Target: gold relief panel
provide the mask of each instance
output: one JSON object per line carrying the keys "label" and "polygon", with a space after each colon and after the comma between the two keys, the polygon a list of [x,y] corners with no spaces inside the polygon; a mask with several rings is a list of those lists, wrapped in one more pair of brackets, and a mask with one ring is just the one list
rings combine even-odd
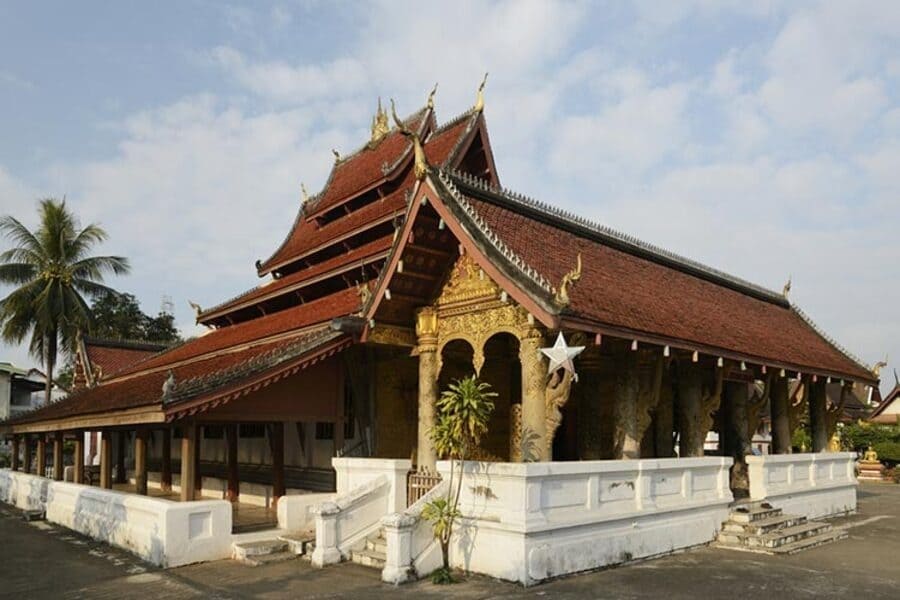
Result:
{"label": "gold relief panel", "polygon": [[457,261],[452,269],[448,280],[445,284],[439,297],[436,302],[436,306],[441,307],[486,299],[496,299],[501,293],[500,289],[484,272],[471,256],[464,253]]}
{"label": "gold relief panel", "polygon": [[370,342],[378,344],[412,347],[416,345],[416,337],[415,332],[411,329],[389,326],[378,325],[371,332],[369,339]]}

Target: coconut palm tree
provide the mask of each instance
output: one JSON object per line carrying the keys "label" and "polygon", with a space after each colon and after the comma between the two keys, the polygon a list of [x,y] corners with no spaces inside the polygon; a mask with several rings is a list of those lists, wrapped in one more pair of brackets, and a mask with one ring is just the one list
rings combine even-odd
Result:
{"label": "coconut palm tree", "polygon": [[14,286],[13,291],[0,302],[0,336],[6,343],[19,344],[30,336],[29,351],[38,359],[43,361],[46,375],[46,402],[50,403],[54,369],[59,348],[72,350],[77,331],[89,331],[91,327],[91,312],[84,298],[114,291],[102,283],[106,273],[123,274],[129,271],[128,259],[116,256],[89,256],[91,249],[108,238],[106,232],[94,223],[80,229],[76,217],[68,210],[64,201],[49,198],[39,201],[39,225],[33,232],[12,216],[0,217],[0,234],[12,243],[13,247],[0,254],[0,284]]}

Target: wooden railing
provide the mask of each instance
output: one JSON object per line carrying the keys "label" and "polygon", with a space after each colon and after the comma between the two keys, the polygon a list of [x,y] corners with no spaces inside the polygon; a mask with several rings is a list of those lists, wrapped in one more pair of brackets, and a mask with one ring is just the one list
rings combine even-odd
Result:
{"label": "wooden railing", "polygon": [[411,506],[442,481],[440,474],[425,470],[420,471],[412,470],[408,473],[407,480],[407,506]]}

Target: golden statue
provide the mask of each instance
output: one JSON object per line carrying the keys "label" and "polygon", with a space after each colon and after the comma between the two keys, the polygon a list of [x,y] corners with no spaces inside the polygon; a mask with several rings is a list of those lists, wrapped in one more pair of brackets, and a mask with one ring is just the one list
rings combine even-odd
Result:
{"label": "golden statue", "polygon": [[864,455],[864,461],[874,463],[879,461],[877,453],[870,445]]}

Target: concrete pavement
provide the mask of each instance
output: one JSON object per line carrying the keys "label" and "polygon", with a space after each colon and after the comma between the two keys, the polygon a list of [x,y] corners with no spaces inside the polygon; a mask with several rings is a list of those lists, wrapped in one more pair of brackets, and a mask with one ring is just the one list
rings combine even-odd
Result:
{"label": "concrete pavement", "polygon": [[476,576],[466,577],[464,582],[447,587],[424,581],[397,588],[381,583],[377,571],[346,563],[321,570],[311,568],[307,562],[296,560],[253,568],[229,560],[158,571],[126,553],[43,522],[25,523],[15,509],[0,504],[0,534],[5,552],[0,565],[0,598],[150,598],[157,600],[192,598],[390,598],[402,597],[515,598],[548,597],[552,598],[701,599],[859,598],[869,600],[900,597],[900,485],[864,485],[859,489],[860,513],[833,523],[849,528],[849,539],[791,556],[778,557],[722,550],[706,547],[646,562],[565,578],[529,588]]}

